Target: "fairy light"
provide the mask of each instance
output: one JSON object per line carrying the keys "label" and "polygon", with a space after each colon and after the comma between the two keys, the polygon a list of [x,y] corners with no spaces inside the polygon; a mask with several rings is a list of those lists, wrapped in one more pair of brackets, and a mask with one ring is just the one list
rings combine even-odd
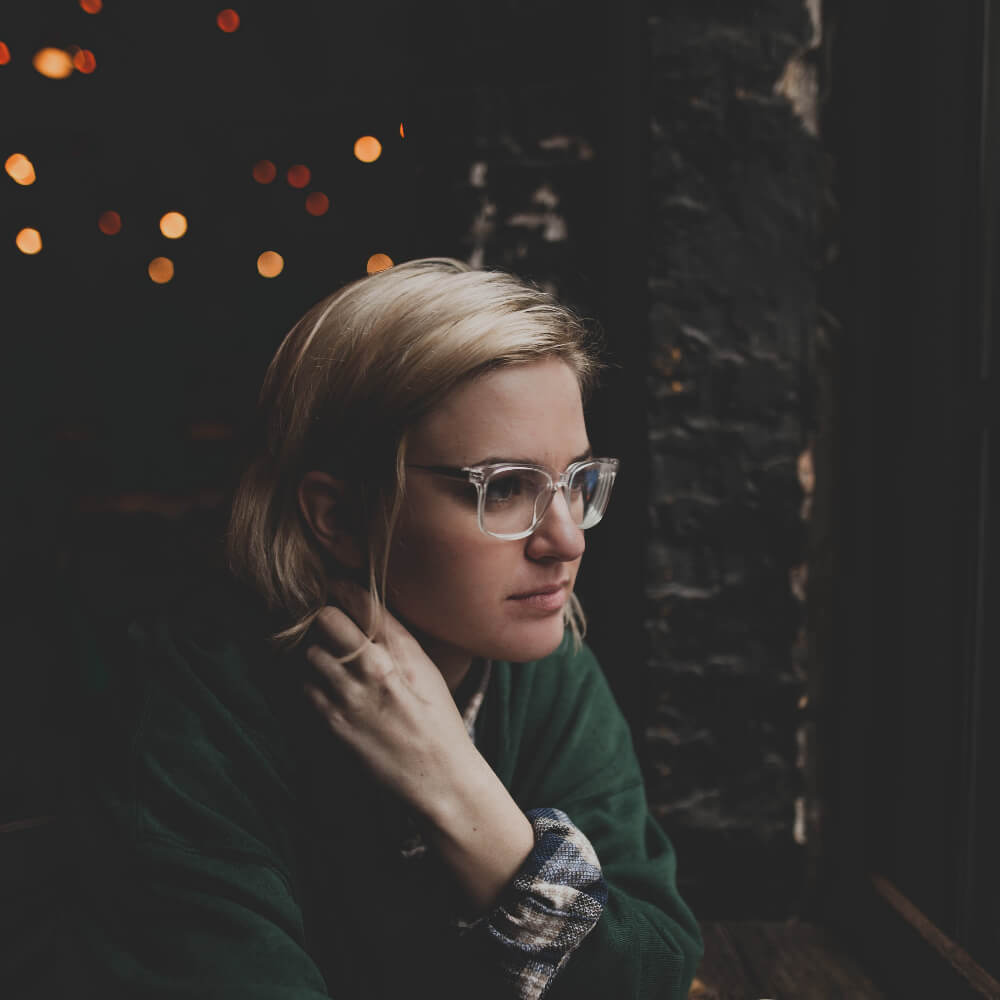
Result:
{"label": "fairy light", "polygon": [[369,275],[379,272],[392,267],[394,262],[389,256],[383,253],[375,253],[369,257],[366,266],[366,270]]}
{"label": "fairy light", "polygon": [[259,274],[266,278],[273,278],[279,275],[283,271],[284,265],[284,261],[281,255],[273,251],[264,251],[257,257],[257,269]]}
{"label": "fairy light", "polygon": [[240,27],[240,17],[234,9],[228,8],[219,11],[216,20],[218,26],[224,33],[233,33]]}
{"label": "fairy light", "polygon": [[274,163],[269,160],[261,160],[254,164],[252,170],[252,174],[255,181],[261,184],[268,184],[274,181],[277,175],[277,169]]}
{"label": "fairy light", "polygon": [[329,209],[329,198],[324,192],[314,191],[307,196],[305,203],[306,210],[309,214],[317,217],[326,214]]}
{"label": "fairy light", "polygon": [[8,157],[5,163],[5,172],[18,184],[24,186],[31,185],[36,179],[35,171],[32,163],[24,154],[16,153]]}
{"label": "fairy light", "polygon": [[374,136],[362,136],[354,143],[354,154],[359,161],[366,163],[371,163],[378,159],[382,151],[381,143]]}
{"label": "fairy light", "polygon": [[165,284],[171,281],[174,276],[174,264],[170,258],[162,257],[156,257],[150,261],[147,269],[149,276],[154,283],[161,284]]}
{"label": "fairy light", "polygon": [[93,52],[85,49],[81,49],[74,53],[72,61],[75,69],[84,74],[88,74],[93,73],[97,66],[96,58]]}
{"label": "fairy light", "polygon": [[52,79],[63,79],[71,75],[73,71],[73,61],[69,53],[61,49],[50,47],[45,47],[36,52],[32,61],[34,68],[42,75]]}
{"label": "fairy light", "polygon": [[186,217],[179,212],[173,211],[165,214],[160,220],[159,227],[162,234],[166,237],[172,239],[177,239],[185,235],[187,231],[188,225]]}
{"label": "fairy light", "polygon": [[9,48],[6,43],[0,41],[0,65],[5,65],[9,63],[11,59],[11,56]]}
{"label": "fairy light", "polygon": [[121,231],[122,225],[120,214],[112,210],[102,212],[98,219],[98,227],[103,234],[107,235],[116,235]]}
{"label": "fairy light", "polygon": [[33,228],[28,227],[20,230],[17,234],[15,241],[17,248],[26,255],[33,255],[39,253],[42,248],[42,241],[41,236],[38,230]]}
{"label": "fairy light", "polygon": [[289,168],[286,175],[287,182],[292,187],[298,189],[304,188],[309,184],[311,177],[311,172],[307,166],[300,164],[296,164]]}
{"label": "fairy light", "polygon": [[82,10],[89,14],[98,14],[103,8],[103,0],[79,0],[79,5]]}
{"label": "fairy light", "polygon": [[400,138],[405,138],[404,126],[402,122],[401,122],[399,126],[399,130]]}

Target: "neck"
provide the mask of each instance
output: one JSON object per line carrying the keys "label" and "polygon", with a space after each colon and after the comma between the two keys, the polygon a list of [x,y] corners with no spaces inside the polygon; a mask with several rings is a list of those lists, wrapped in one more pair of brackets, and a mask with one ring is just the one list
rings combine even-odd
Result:
{"label": "neck", "polygon": [[450,691],[453,695],[468,674],[474,658],[468,653],[440,640],[422,633],[408,626],[410,630],[428,656],[437,667],[443,676]]}

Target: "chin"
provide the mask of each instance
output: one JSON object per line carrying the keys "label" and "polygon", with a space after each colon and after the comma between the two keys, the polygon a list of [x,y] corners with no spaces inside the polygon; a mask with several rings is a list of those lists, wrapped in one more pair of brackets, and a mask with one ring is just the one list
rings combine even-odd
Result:
{"label": "chin", "polygon": [[540,627],[543,623],[537,623],[531,626],[523,626],[498,638],[492,649],[481,654],[488,658],[516,663],[529,662],[542,659],[555,651],[563,641],[565,626],[561,615],[553,621],[544,623],[545,628]]}

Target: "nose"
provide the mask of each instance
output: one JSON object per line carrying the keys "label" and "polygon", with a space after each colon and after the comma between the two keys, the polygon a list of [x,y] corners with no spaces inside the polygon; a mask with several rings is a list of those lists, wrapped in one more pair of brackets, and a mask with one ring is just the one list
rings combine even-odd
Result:
{"label": "nose", "polygon": [[553,497],[532,535],[527,538],[527,554],[534,559],[553,558],[568,562],[580,559],[585,549],[584,531],[574,521],[563,491],[559,489]]}

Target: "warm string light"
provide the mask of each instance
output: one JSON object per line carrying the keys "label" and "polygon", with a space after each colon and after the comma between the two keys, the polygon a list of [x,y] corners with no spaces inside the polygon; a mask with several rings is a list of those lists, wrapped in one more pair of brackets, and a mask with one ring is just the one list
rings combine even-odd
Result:
{"label": "warm string light", "polygon": [[369,275],[379,272],[392,267],[394,262],[389,256],[383,253],[375,253],[369,257],[366,266],[366,270]]}
{"label": "warm string light", "polygon": [[255,181],[261,184],[268,184],[274,181],[277,175],[277,169],[274,163],[269,160],[261,160],[254,164],[252,174]]}
{"label": "warm string light", "polygon": [[79,5],[83,11],[89,14],[97,14],[103,9],[103,0],[79,0]]}
{"label": "warm string light", "polygon": [[36,52],[32,61],[34,68],[42,75],[52,79],[63,79],[71,75],[73,71],[73,61],[69,53],[61,49],[50,47],[45,47]]}
{"label": "warm string light", "polygon": [[5,172],[18,184],[24,186],[31,185],[37,179],[32,162],[26,156],[20,153],[15,153],[8,157],[5,163]]}
{"label": "warm string light", "polygon": [[240,25],[240,17],[234,9],[228,8],[219,11],[216,19],[217,25],[223,32],[228,33],[236,32]]}
{"label": "warm string light", "polygon": [[159,227],[162,235],[170,239],[178,239],[185,235],[187,231],[188,225],[186,217],[179,212],[173,211],[165,214],[160,220]]}
{"label": "warm string light", "polygon": [[405,138],[404,127],[403,123],[401,122],[399,126],[399,130],[400,138]]}
{"label": "warm string light", "polygon": [[42,248],[42,241],[41,236],[38,230],[33,228],[28,227],[19,231],[15,239],[16,246],[23,254],[32,255],[39,253]]}
{"label": "warm string light", "polygon": [[286,177],[288,183],[292,188],[301,189],[305,187],[309,184],[311,177],[311,172],[307,166],[301,164],[297,164],[290,167],[287,172]]}
{"label": "warm string light", "polygon": [[154,283],[161,284],[165,284],[171,281],[174,276],[174,265],[171,259],[164,257],[157,257],[150,261],[147,269],[149,276]]}
{"label": "warm string light", "polygon": [[121,230],[122,224],[120,214],[115,211],[105,211],[99,216],[98,223],[98,227],[103,234],[107,235],[117,235]]}
{"label": "warm string light", "polygon": [[11,56],[9,48],[4,42],[0,42],[0,65],[5,65],[9,63],[11,59]]}
{"label": "warm string light", "polygon": [[266,278],[273,278],[279,275],[283,271],[284,265],[284,261],[281,255],[273,251],[264,251],[257,257],[257,269],[259,274]]}
{"label": "warm string light", "polygon": [[317,217],[326,214],[329,209],[329,197],[322,192],[314,191],[307,196],[305,203],[306,210],[309,214]]}
{"label": "warm string light", "polygon": [[97,66],[96,58],[91,50],[84,49],[80,49],[73,54],[72,63],[75,69],[84,74],[88,74],[93,73]]}
{"label": "warm string light", "polygon": [[354,154],[357,159],[365,163],[371,163],[378,159],[382,151],[381,143],[374,136],[362,136],[355,141],[354,148]]}

